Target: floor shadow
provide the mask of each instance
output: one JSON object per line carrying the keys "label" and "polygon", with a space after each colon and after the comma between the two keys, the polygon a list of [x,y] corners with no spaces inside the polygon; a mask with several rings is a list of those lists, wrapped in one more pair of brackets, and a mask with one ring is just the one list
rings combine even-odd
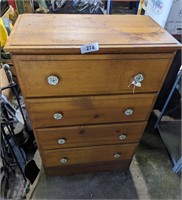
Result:
{"label": "floor shadow", "polygon": [[45,199],[43,198],[50,199],[138,199],[137,192],[134,184],[129,170],[124,171],[116,170],[115,171],[98,173],[90,174],[83,174],[71,176],[49,177],[42,177],[34,195],[35,199]]}

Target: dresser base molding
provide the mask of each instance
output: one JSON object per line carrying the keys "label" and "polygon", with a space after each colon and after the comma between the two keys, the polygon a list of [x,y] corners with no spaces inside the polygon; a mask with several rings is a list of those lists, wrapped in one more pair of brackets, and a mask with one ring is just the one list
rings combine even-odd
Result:
{"label": "dresser base molding", "polygon": [[48,176],[59,176],[70,175],[87,173],[91,173],[107,171],[118,170],[125,170],[129,169],[129,166],[131,162],[131,158],[130,160],[113,161],[107,162],[101,162],[89,164],[81,164],[65,166],[49,167],[44,167],[45,174]]}

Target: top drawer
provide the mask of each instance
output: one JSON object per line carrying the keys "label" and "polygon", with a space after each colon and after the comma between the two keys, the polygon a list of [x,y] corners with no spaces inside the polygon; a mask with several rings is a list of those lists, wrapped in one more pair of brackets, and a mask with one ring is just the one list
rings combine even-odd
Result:
{"label": "top drawer", "polygon": [[14,56],[14,61],[22,92],[25,97],[64,96],[102,94],[108,94],[131,93],[133,92],[133,85],[129,86],[136,74],[143,74],[144,79],[141,83],[141,87],[135,87],[135,93],[152,92],[159,91],[164,80],[174,54],[121,54],[116,54],[114,55],[74,55],[67,56],[69,55],[25,56]]}

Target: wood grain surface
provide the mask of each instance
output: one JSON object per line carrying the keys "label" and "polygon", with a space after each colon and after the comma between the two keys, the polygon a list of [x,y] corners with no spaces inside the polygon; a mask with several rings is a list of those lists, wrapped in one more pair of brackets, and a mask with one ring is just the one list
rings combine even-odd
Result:
{"label": "wood grain surface", "polygon": [[[131,159],[134,153],[134,151],[138,145],[137,143],[133,144],[113,145],[95,147],[75,148],[66,149],[58,150],[50,150],[42,151],[43,160],[45,168],[46,167],[67,165],[78,164],[86,163],[99,162],[109,161],[120,160],[124,160]],[[64,164],[59,161],[63,158],[69,160]],[[115,158],[114,156],[116,153],[122,155],[118,158]]]}
{"label": "wood grain surface", "polygon": [[[136,74],[143,74],[144,80],[141,87],[135,87],[135,93],[148,92],[154,92],[159,91],[172,61],[174,54],[135,54],[131,55],[125,54],[127,55],[120,55],[116,56],[114,55],[80,56],[25,56],[27,57],[19,56],[14,56],[14,60],[16,64],[16,68],[22,92],[25,97],[67,96],[78,95],[98,94],[133,93],[133,86],[128,87]],[[52,85],[48,84],[48,77],[53,75],[59,79],[58,85]]]}
{"label": "wood grain surface", "polygon": [[[147,121],[157,95],[155,94],[135,94],[133,95],[121,95],[103,96],[83,97],[61,98],[55,98],[33,99],[27,99],[26,102],[29,112],[32,123],[35,128],[52,127],[70,125],[76,125],[104,123],[114,122],[139,121]],[[133,114],[129,116],[125,115],[125,109],[132,109],[134,110]],[[60,113],[63,117],[59,120],[54,119],[54,113]]]}
{"label": "wood grain surface", "polygon": [[127,159],[129,160],[124,160],[110,161],[100,162],[83,164],[65,165],[60,166],[46,167],[44,165],[44,170],[46,175],[51,176],[56,176],[80,174],[87,173],[94,173],[113,170],[126,170],[128,169],[131,162],[131,159]]}
{"label": "wood grain surface", "polygon": [[[146,125],[146,122],[140,122],[138,123],[129,123],[98,125],[85,125],[73,127],[46,128],[42,129],[35,129],[34,131],[36,135],[41,149],[53,149],[77,147],[96,146],[98,145],[115,144],[130,143],[139,142],[143,132]],[[122,140],[118,137],[122,134],[126,135],[126,138]],[[59,144],[58,141],[60,139],[64,139],[65,143],[63,144]]]}
{"label": "wood grain surface", "polygon": [[23,14],[25,15],[20,15],[5,47],[5,50],[13,52],[20,52],[25,54],[30,53],[36,54],[42,52],[52,53],[56,52],[63,53],[80,53],[80,45],[87,44],[93,42],[99,42],[100,46],[100,51],[95,53],[105,52],[109,49],[120,51],[136,48],[136,50],[140,51],[152,49],[159,52],[161,49],[155,47],[160,47],[167,51],[173,51],[180,47],[180,44],[166,31],[162,28],[149,17],[140,15],[79,15],[63,14],[59,15],[55,14]]}

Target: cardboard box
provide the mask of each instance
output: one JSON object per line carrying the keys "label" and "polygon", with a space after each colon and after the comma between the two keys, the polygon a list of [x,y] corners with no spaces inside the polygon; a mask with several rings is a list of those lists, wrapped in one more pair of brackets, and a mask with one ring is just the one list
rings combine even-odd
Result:
{"label": "cardboard box", "polygon": [[145,11],[145,15],[148,15],[149,16],[157,22],[160,26],[165,27],[166,22],[172,5],[172,0],[148,0],[148,2],[147,7]]}
{"label": "cardboard box", "polygon": [[33,8],[32,1],[30,0],[23,0],[22,2],[24,13],[33,13]]}
{"label": "cardboard box", "polygon": [[165,28],[170,34],[175,35],[181,35],[182,33],[182,0],[173,0],[173,3],[170,11],[168,17],[165,27]]}

